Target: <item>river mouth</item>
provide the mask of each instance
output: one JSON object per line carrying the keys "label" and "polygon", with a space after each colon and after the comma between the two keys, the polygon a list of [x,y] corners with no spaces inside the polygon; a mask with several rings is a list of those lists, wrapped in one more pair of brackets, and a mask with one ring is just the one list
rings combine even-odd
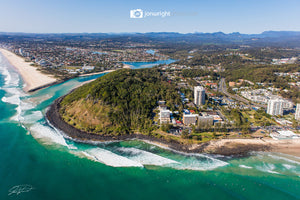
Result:
{"label": "river mouth", "polygon": [[83,82],[88,81],[103,76],[104,74],[95,75],[90,77],[79,77],[29,94],[22,92],[22,82],[19,76],[13,69],[5,68],[4,76],[6,76],[5,80],[4,89],[6,93],[2,100],[4,102],[15,106],[15,112],[10,120],[20,123],[28,132],[33,137],[42,145],[66,151],[77,156],[92,160],[113,167],[135,167],[158,166],[178,169],[199,170],[210,170],[228,165],[227,162],[213,158],[209,156],[198,155],[184,156],[159,147],[152,144],[148,144],[142,141],[122,141],[110,143],[108,142],[88,142],[91,144],[84,144],[64,137],[62,132],[49,124],[45,117],[45,113],[49,105],[56,99],[64,95]]}

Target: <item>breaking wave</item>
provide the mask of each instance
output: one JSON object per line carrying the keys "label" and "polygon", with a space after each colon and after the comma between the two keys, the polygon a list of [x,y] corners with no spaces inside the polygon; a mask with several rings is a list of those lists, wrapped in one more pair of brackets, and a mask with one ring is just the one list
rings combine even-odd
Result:
{"label": "breaking wave", "polygon": [[46,144],[56,143],[68,147],[68,145],[65,140],[63,136],[53,129],[46,125],[43,125],[38,123],[29,127],[29,130],[34,138],[39,139],[45,143]]}
{"label": "breaking wave", "polygon": [[281,174],[278,172],[273,170],[277,169],[276,168],[274,164],[268,163],[262,163],[264,164],[260,166],[256,166],[256,170],[257,169],[261,171],[270,173],[275,174]]}
{"label": "breaking wave", "polygon": [[294,163],[295,164],[300,165],[300,162],[298,161],[293,160],[283,156],[279,156],[271,154],[268,154],[268,156],[274,159],[278,160],[282,160],[286,161],[290,163]]}
{"label": "breaking wave", "polygon": [[248,169],[252,169],[253,167],[248,166],[244,165],[239,165],[239,167]]}
{"label": "breaking wave", "polygon": [[92,149],[86,151],[86,152],[90,157],[94,157],[94,160],[100,162],[109,166],[118,167],[143,167],[143,165],[141,163],[134,161],[122,156],[116,154],[104,149],[98,148],[94,148]]}
{"label": "breaking wave", "polygon": [[117,149],[119,151],[126,154],[127,157],[131,159],[144,165],[154,165],[161,166],[174,163],[178,163],[179,162],[160,156],[155,154],[142,150],[134,148],[126,148],[122,147]]}

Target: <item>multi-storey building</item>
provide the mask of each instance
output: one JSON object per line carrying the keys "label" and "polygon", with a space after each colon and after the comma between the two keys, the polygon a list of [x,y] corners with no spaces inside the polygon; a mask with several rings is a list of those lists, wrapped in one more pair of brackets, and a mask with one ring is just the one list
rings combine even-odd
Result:
{"label": "multi-storey building", "polygon": [[200,86],[196,86],[195,88],[194,86],[194,101],[195,105],[199,106],[200,105],[204,105],[205,103],[205,90],[204,88]]}
{"label": "multi-storey building", "polygon": [[298,103],[296,109],[295,115],[295,119],[300,121],[300,103]]}
{"label": "multi-storey building", "polygon": [[269,100],[267,109],[267,113],[271,115],[283,115],[283,101],[280,99],[273,99]]}

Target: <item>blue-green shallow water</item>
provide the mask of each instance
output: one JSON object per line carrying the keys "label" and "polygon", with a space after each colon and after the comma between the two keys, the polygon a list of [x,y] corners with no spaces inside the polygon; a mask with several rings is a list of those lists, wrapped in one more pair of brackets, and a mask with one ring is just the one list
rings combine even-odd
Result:
{"label": "blue-green shallow water", "polygon": [[166,60],[162,60],[151,62],[122,62],[125,64],[130,65],[132,69],[134,69],[149,68],[162,64],[169,64],[174,62],[177,60],[172,59],[168,59]]}
{"label": "blue-green shallow water", "polygon": [[[6,60],[0,55],[0,144],[1,151],[0,158],[0,199],[26,199],[30,200],[65,199],[154,199],[300,199],[300,158],[279,154],[256,153],[247,158],[235,158],[197,154],[183,154],[138,141],[134,141],[107,143],[100,143],[92,145],[77,143],[63,139],[60,133],[47,124],[43,116],[46,108],[58,97],[66,93],[74,87],[91,78],[91,77],[76,79],[41,90],[29,96],[21,92],[22,82],[17,74],[9,66]],[[22,184],[30,184],[35,189],[22,193],[9,195],[11,187]],[[113,167],[107,165],[120,166],[128,166],[143,165],[143,167]]]}

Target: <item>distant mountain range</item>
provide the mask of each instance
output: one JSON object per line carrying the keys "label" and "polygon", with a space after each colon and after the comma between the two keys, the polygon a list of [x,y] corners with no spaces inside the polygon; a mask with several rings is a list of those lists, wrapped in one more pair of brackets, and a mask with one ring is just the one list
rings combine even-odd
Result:
{"label": "distant mountain range", "polygon": [[123,43],[126,42],[138,42],[145,43],[166,44],[199,45],[224,45],[229,44],[259,46],[269,46],[292,47],[300,47],[300,31],[266,31],[260,34],[242,34],[237,32],[226,34],[222,32],[208,33],[189,33],[185,34],[174,32],[159,32],[137,33],[56,33],[47,33],[43,34],[37,33],[20,33],[0,32],[0,41],[11,39],[35,39],[64,40],[103,40],[108,39],[113,42],[115,41]]}

